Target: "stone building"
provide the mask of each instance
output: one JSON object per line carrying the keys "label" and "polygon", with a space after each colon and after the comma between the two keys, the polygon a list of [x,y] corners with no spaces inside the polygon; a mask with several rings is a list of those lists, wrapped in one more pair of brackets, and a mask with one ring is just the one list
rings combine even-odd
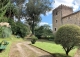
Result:
{"label": "stone building", "polygon": [[63,5],[61,5],[59,6],[53,10],[52,14],[53,22],[53,33],[55,33],[61,25],[66,24],[75,24],[79,26],[80,26],[80,11],[78,11],[74,13],[73,14],[73,9],[70,7]]}

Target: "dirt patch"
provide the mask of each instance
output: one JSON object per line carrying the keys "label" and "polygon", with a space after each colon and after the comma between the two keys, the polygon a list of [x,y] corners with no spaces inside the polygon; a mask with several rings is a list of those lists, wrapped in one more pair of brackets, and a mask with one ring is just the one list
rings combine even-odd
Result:
{"label": "dirt patch", "polygon": [[54,57],[52,55],[48,53],[37,48],[29,45],[31,43],[29,42],[21,42],[13,44],[12,45],[10,52],[9,57]]}

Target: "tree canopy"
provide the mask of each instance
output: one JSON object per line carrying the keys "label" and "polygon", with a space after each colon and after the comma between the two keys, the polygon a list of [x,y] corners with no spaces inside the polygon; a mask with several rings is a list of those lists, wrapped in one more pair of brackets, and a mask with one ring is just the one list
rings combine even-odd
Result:
{"label": "tree canopy", "polygon": [[18,13],[17,7],[12,3],[11,4],[11,0],[3,0],[5,1],[1,0],[0,1],[0,20],[4,19],[4,15],[5,16],[9,18],[14,18],[12,17]]}
{"label": "tree canopy", "polygon": [[45,25],[40,26],[36,26],[35,29],[35,34],[37,37],[38,35],[40,39],[41,37],[42,36],[47,38],[47,36],[48,36],[52,37],[53,35],[52,31],[50,27],[50,26],[45,24]]}
{"label": "tree canopy", "polygon": [[80,42],[80,36],[79,38],[80,34],[80,27],[76,25],[64,25],[60,27],[56,33],[56,36],[55,41],[57,44],[61,44],[67,55],[69,55],[67,54],[71,51],[69,50],[72,50],[74,46],[77,46]]}
{"label": "tree canopy", "polygon": [[2,1],[4,0],[0,0],[0,18],[4,16],[8,7],[8,5],[11,3],[9,2],[11,1],[7,0]]}
{"label": "tree canopy", "polygon": [[32,33],[33,35],[34,33],[34,29],[35,25],[33,24],[37,24],[35,23],[40,22],[41,19],[40,16],[42,14],[46,15],[46,12],[51,10],[51,1],[49,0],[28,0],[28,3],[26,3],[26,10],[27,16],[27,20],[30,25]]}

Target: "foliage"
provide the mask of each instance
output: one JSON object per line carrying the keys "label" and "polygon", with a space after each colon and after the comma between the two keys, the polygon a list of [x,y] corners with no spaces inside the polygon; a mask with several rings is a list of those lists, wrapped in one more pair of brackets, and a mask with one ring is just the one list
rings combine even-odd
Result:
{"label": "foliage", "polygon": [[26,5],[27,9],[26,7],[27,19],[25,20],[27,20],[29,25],[30,25],[32,33],[33,35],[34,33],[35,24],[39,23],[41,19],[40,15],[42,14],[46,15],[46,12],[51,10],[51,1],[49,0],[28,0],[28,4],[27,2]]}
{"label": "foliage", "polygon": [[9,27],[5,27],[3,26],[1,27],[0,28],[0,38],[6,38],[11,36],[12,32],[10,28]]}
{"label": "foliage", "polygon": [[10,42],[8,42],[4,40],[0,43],[0,52],[4,51],[5,49],[6,51],[6,48],[9,43]]}
{"label": "foliage", "polygon": [[33,35],[31,41],[32,44],[36,44],[34,43],[36,42],[38,38],[37,37]]}
{"label": "foliage", "polygon": [[6,17],[1,17],[0,20],[0,22],[8,22],[8,18]]}
{"label": "foliage", "polygon": [[21,22],[16,22],[15,29],[15,34],[20,36],[24,38],[29,32],[27,26]]}
{"label": "foliage", "polygon": [[78,45],[80,42],[80,40],[78,36],[80,36],[80,27],[76,25],[64,25],[60,27],[56,33],[56,36],[55,41],[57,44],[61,44],[66,53],[67,56],[70,51],[71,50],[75,47],[74,46]]}
{"label": "foliage", "polygon": [[7,8],[6,11],[5,16],[9,18],[14,18],[12,17],[17,16],[18,12],[18,8],[12,3],[10,3]]}
{"label": "foliage", "polygon": [[26,1],[24,0],[11,0],[12,4],[13,3],[15,2],[18,6],[24,3]]}
{"label": "foliage", "polygon": [[7,8],[10,3],[10,0],[3,0],[5,1],[1,0],[0,1],[0,20],[3,18],[6,12]]}
{"label": "foliage", "polygon": [[8,45],[10,43],[4,40],[3,39],[1,43],[0,41],[0,45]]}
{"label": "foliage", "polygon": [[23,23],[19,21],[15,22],[14,21],[13,19],[9,19],[8,22],[9,22],[11,26],[12,32],[14,35],[17,35],[23,38],[28,35],[26,34],[29,34],[29,30],[28,26]]}
{"label": "foliage", "polygon": [[[26,0],[11,0],[11,2],[14,6],[15,5],[12,10],[13,13],[14,11],[16,18],[19,20],[17,21],[21,21],[21,19],[25,16],[24,12],[25,8],[24,8],[23,4],[25,4]],[[15,3],[15,4],[14,5],[14,3]]]}
{"label": "foliage", "polygon": [[12,34],[16,35],[14,34],[16,34],[16,28],[17,30],[16,25],[16,21],[15,23],[13,19],[8,19],[8,22],[11,26]]}
{"label": "foliage", "polygon": [[45,37],[49,36],[53,36],[52,30],[51,30],[50,26],[45,24],[44,26],[43,24],[43,36],[47,36]]}
{"label": "foliage", "polygon": [[47,36],[45,39],[52,41],[54,40],[54,36]]}
{"label": "foliage", "polygon": [[[1,22],[4,16],[5,16],[9,18],[13,18],[13,16],[17,16],[15,17],[21,16],[22,10],[22,4],[20,4],[25,2],[25,0],[3,0],[5,1],[1,0],[0,1],[0,18]],[[5,20],[5,19],[4,18],[4,20]]]}
{"label": "foliage", "polygon": [[[9,21],[6,19],[10,18],[14,18],[12,17],[18,13],[18,10],[16,6],[9,1],[11,0],[3,0],[5,1],[1,0],[0,1],[0,22],[3,21]],[[9,18],[4,18],[4,16],[7,17]]]}
{"label": "foliage", "polygon": [[41,36],[47,38],[49,35],[50,37],[48,38],[53,37],[53,35],[52,30],[51,30],[49,25],[43,25],[41,26],[37,26],[35,29],[35,35],[39,37],[37,38],[41,38]]}

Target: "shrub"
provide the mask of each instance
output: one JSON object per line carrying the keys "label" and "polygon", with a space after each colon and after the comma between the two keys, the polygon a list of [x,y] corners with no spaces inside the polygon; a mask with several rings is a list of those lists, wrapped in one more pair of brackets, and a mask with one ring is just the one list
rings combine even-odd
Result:
{"label": "shrub", "polygon": [[36,44],[34,43],[36,42],[38,38],[37,37],[33,35],[31,41],[32,44]]}
{"label": "shrub", "polygon": [[11,26],[12,34],[14,34],[15,36],[17,27],[16,22],[14,22],[14,19],[8,19],[8,22]]}
{"label": "shrub", "polygon": [[14,21],[13,19],[9,19],[8,22],[9,22],[11,26],[12,32],[14,35],[17,35],[23,38],[26,36],[27,36],[28,33],[29,35],[30,30],[27,25],[26,25],[23,23],[19,21],[15,22]]}
{"label": "shrub", "polygon": [[15,35],[17,35],[23,38],[28,35],[26,34],[29,34],[29,31],[27,26],[21,22],[17,21],[19,22],[15,22],[12,20],[10,20],[14,22],[11,22],[9,20],[10,26],[11,24],[12,33]]}
{"label": "shrub", "polygon": [[27,35],[28,31],[28,29],[26,25],[21,22],[17,22],[16,25],[16,35],[18,35],[23,38]]}
{"label": "shrub", "polygon": [[34,35],[39,39],[41,39],[41,35]]}
{"label": "shrub", "polygon": [[10,37],[12,33],[11,29],[9,27],[5,27],[3,26],[1,27],[0,28],[0,37],[3,38]]}
{"label": "shrub", "polygon": [[65,50],[67,56],[70,51],[71,50],[72,50],[74,46],[77,46],[80,42],[80,38],[79,40],[80,36],[79,38],[80,34],[80,27],[76,25],[64,25],[60,27],[56,33],[56,36],[55,41],[57,44],[61,44],[62,45],[64,50]]}
{"label": "shrub", "polygon": [[47,36],[46,38],[51,41],[55,40],[54,39],[54,36]]}
{"label": "shrub", "polygon": [[37,26],[35,29],[35,34],[38,38],[39,39],[43,38],[47,38],[47,36],[49,36],[53,35],[52,30],[51,30],[49,25],[45,25],[41,26]]}

